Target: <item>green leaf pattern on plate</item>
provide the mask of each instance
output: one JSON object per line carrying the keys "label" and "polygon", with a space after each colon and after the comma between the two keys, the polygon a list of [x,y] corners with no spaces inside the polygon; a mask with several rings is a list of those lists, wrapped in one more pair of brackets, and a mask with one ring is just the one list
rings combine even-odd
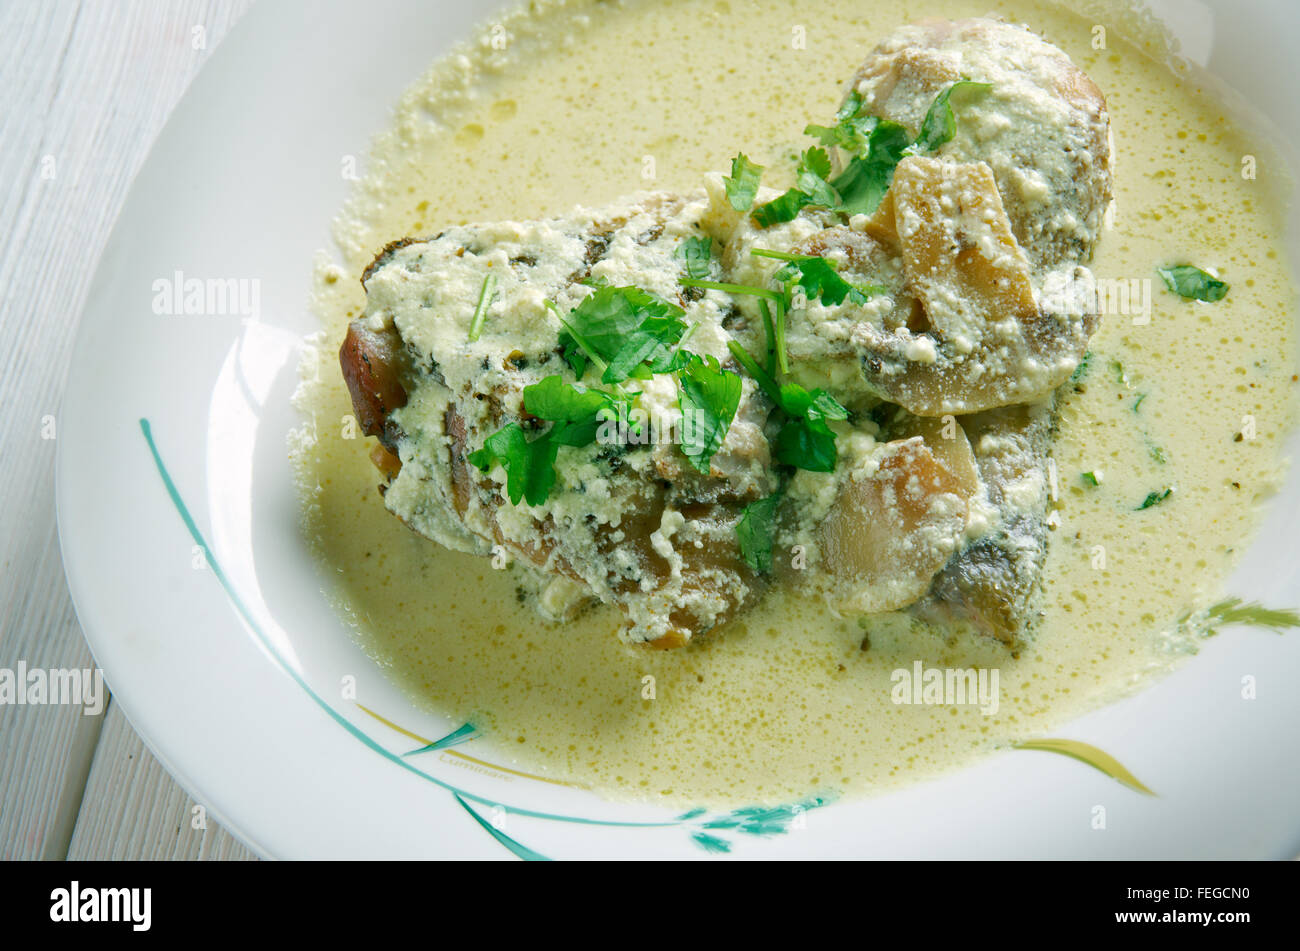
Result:
{"label": "green leaf pattern on plate", "polygon": [[[742,807],[718,814],[699,807],[662,822],[632,822],[589,819],[512,807],[467,791],[415,767],[403,757],[449,748],[476,739],[480,733],[468,723],[426,746],[400,755],[389,750],[332,707],[302,677],[295,668],[285,660],[238,595],[185,504],[162,459],[147,419],[141,419],[140,428],[166,491],[192,539],[207,553],[209,566],[234,607],[252,629],[264,647],[308,696],[348,733],[382,757],[452,794],[459,805],[495,840],[519,858],[530,861],[550,860],[514,839],[475,809],[471,802],[506,815],[594,826],[626,828],[682,828],[696,846],[711,854],[729,854],[734,843],[723,835],[763,838],[786,834],[802,826],[804,814],[834,801],[832,796],[818,797],[787,805]],[[1270,609],[1231,597],[1195,615],[1207,636],[1217,633],[1217,625],[1250,624],[1277,631],[1300,626],[1300,614],[1293,610]],[[1071,739],[1041,738],[1017,743],[1015,749],[1052,752],[1081,761],[1139,793],[1156,795],[1116,759],[1093,745]]]}

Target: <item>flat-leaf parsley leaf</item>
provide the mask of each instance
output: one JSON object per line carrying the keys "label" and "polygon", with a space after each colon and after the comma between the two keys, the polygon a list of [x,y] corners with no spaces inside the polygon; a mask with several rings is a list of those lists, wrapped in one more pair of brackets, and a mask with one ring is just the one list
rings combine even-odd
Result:
{"label": "flat-leaf parsley leaf", "polygon": [[764,168],[753,163],[741,152],[733,160],[730,177],[724,177],[726,195],[733,208],[740,212],[747,212],[753,205]]}
{"label": "flat-leaf parsley leaf", "polygon": [[742,556],[751,569],[759,574],[771,573],[773,562],[773,536],[776,514],[780,500],[780,493],[748,504],[736,528],[737,538]]}
{"label": "flat-leaf parsley leaf", "polygon": [[709,474],[711,458],[722,446],[739,404],[743,383],[738,374],[721,368],[718,360],[711,356],[702,357],[692,354],[678,373],[680,391],[679,406],[683,415],[681,449],[694,468],[705,474]]}
{"label": "flat-leaf parsley leaf", "polygon": [[1159,274],[1170,291],[1186,299],[1212,303],[1222,300],[1228,293],[1231,285],[1190,264],[1157,269]]}

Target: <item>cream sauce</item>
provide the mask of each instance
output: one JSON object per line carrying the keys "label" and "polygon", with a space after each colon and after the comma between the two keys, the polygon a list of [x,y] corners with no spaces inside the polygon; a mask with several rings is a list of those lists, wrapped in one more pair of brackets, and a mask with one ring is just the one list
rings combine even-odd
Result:
{"label": "cream sauce", "polygon": [[[837,0],[659,0],[623,4],[541,3],[504,21],[507,49],[493,49],[492,31],[437,66],[403,98],[391,131],[376,141],[366,177],[336,223],[339,255],[318,258],[316,305],[326,331],[299,398],[319,436],[297,449],[307,534],[320,557],[330,594],[368,652],[424,705],[484,729],[495,761],[619,796],[714,806],[881,789],[959,765],[984,752],[1048,730],[1145,682],[1194,649],[1194,638],[1173,633],[1178,617],[1215,599],[1257,517],[1257,504],[1281,481],[1280,440],[1291,418],[1294,387],[1293,283],[1277,247],[1283,209],[1275,186],[1240,175],[1242,156],[1259,150],[1197,86],[1124,43],[1112,26],[1106,50],[1093,50],[1093,24],[1042,1],[884,0],[847,5]],[[1116,145],[1118,214],[1093,267],[1099,278],[1151,280],[1151,324],[1109,314],[1094,341],[1088,375],[1065,397],[1056,451],[1061,525],[1051,538],[1042,621],[1035,643],[1013,656],[997,644],[948,643],[897,618],[836,618],[818,603],[774,595],[728,628],[676,652],[650,653],[617,641],[618,613],[602,606],[564,625],[543,623],[518,596],[519,578],[480,559],[448,552],[409,531],[384,510],[365,439],[349,438],[351,406],[335,358],[347,322],[365,307],[358,275],[388,240],[472,221],[546,216],[649,188],[689,190],[741,150],[769,168],[769,185],[793,166],[805,124],[833,116],[845,82],[878,39],[898,25],[927,15],[981,16],[990,11],[1026,23],[1071,55],[1108,96]],[[975,706],[894,704],[891,673],[920,659],[926,666],[999,668],[999,709],[990,717]],[[1183,261],[1213,269],[1233,285],[1228,299],[1213,305],[1187,303],[1163,290],[1154,268]],[[1175,490],[1152,509],[1135,511],[1150,491]],[[1236,440],[1247,414],[1255,419],[1256,438]],[[1081,473],[1099,470],[1101,486],[1085,485]],[[654,699],[644,699],[646,677],[654,677]]]}

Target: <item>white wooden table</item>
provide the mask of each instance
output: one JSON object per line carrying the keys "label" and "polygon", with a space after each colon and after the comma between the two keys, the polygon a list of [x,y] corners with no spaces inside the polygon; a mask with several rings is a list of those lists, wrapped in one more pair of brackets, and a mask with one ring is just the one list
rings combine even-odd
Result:
{"label": "white wooden table", "polygon": [[[0,341],[0,645],[0,668],[85,668],[93,663],[69,598],[56,537],[53,484],[55,441],[42,438],[43,418],[57,414],[78,320],[93,272],[130,185],[169,113],[212,50],[253,0],[0,0]],[[142,743],[112,702],[100,717],[83,716],[78,706],[0,706],[0,859],[253,858],[252,854],[210,819],[202,831],[191,828],[191,802]]]}

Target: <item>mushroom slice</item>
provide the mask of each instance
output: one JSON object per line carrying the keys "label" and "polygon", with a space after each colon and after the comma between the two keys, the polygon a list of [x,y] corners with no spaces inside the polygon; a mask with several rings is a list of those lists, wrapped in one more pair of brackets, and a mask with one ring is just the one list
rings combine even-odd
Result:
{"label": "mushroom slice", "polygon": [[1040,590],[1047,551],[1048,492],[1046,470],[1055,419],[1051,403],[1037,406],[1013,407],[966,418],[963,422],[971,437],[976,462],[991,503],[1000,514],[1001,522],[956,554],[935,577],[929,593],[911,609],[921,619],[948,627],[965,627],[1011,646],[1023,642],[1035,619],[1034,603]]}
{"label": "mushroom slice", "polygon": [[832,578],[832,600],[841,611],[876,613],[904,608],[926,594],[933,578],[957,549],[967,521],[967,503],[960,480],[939,460],[920,437],[885,444],[875,471],[854,473],[845,483],[821,530],[821,544],[826,566]]}
{"label": "mushroom slice", "polygon": [[934,418],[909,416],[892,430],[900,438],[920,437],[939,463],[946,468],[953,477],[961,495],[968,500],[979,494],[981,483],[977,463],[970,441],[960,421],[953,417],[942,420]]}
{"label": "mushroom slice", "polygon": [[864,113],[901,123],[915,137],[935,97],[965,78],[988,85],[978,96],[959,96],[957,132],[953,139],[940,147],[938,156],[953,162],[988,161],[1003,197],[1014,233],[1035,268],[1047,270],[1089,261],[1103,231],[1103,217],[1113,198],[1112,152],[1107,104],[1099,88],[1060,50],[1025,28],[986,18],[947,20],[932,18],[894,30],[871,52],[852,81],[851,90],[861,97]]}
{"label": "mushroom slice", "polygon": [[924,328],[889,331],[863,320],[854,332],[868,385],[886,399],[921,417],[971,413],[1044,399],[1074,371],[1097,324],[1096,307],[1070,308],[1059,314],[1043,312],[1036,302],[1030,267],[1011,230],[991,169],[983,163],[954,164],[931,158],[909,157],[899,164],[892,188],[893,232],[897,234],[906,277],[906,290],[921,304]]}

